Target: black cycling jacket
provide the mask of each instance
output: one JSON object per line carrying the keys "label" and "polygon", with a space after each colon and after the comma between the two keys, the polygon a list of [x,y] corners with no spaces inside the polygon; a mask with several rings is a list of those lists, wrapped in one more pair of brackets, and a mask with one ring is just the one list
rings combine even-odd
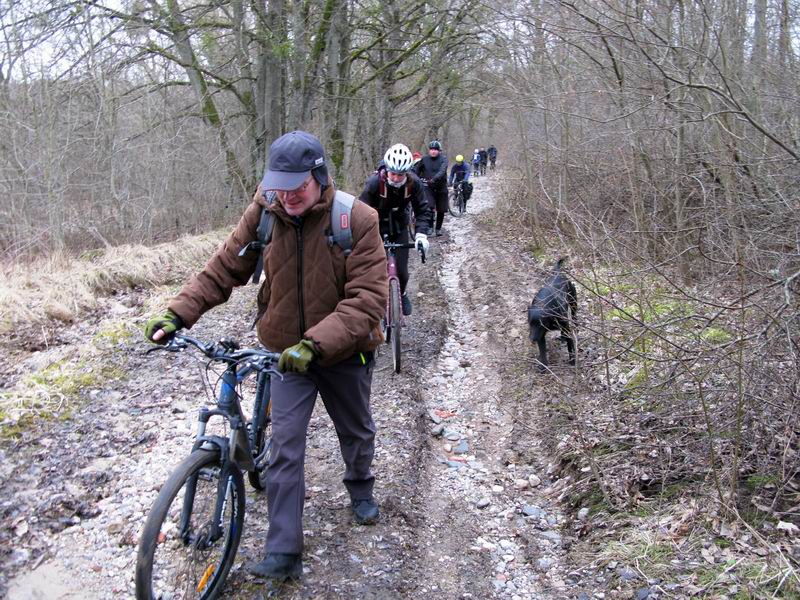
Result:
{"label": "black cycling jacket", "polygon": [[446,155],[441,150],[439,154],[435,159],[429,155],[424,156],[418,164],[416,172],[419,177],[423,179],[427,179],[429,187],[433,190],[443,189],[447,187],[447,173],[448,161]]}
{"label": "black cycling jacket", "polygon": [[386,179],[385,171],[369,177],[360,196],[360,200],[372,207],[378,212],[380,221],[380,232],[382,236],[388,234],[393,241],[408,225],[408,207],[410,206],[413,211],[416,222],[414,232],[426,234],[430,233],[430,223],[432,216],[430,207],[423,193],[422,184],[414,173],[407,173],[407,183],[399,188],[389,185]]}

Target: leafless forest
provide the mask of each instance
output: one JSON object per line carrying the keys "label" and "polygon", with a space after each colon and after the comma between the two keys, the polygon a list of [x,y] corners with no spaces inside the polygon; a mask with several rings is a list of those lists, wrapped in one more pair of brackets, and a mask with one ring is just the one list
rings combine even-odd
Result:
{"label": "leafless forest", "polygon": [[[572,493],[613,512],[653,498],[678,498],[689,490],[707,493],[709,513],[756,528],[764,538],[798,532],[800,496],[800,82],[800,5],[797,0],[643,0],[417,1],[276,0],[268,2],[180,0],[0,0],[0,191],[0,247],[6,272],[48,257],[135,243],[151,244],[233,223],[261,177],[269,142],[286,130],[303,128],[318,134],[328,151],[340,187],[356,192],[389,143],[402,142],[421,152],[430,138],[440,137],[450,158],[494,143],[506,193],[496,219],[527,238],[533,255],[567,254],[586,311],[579,316],[584,365],[579,378],[561,381],[559,400],[544,417],[561,468],[589,464]],[[800,557],[777,541],[771,550],[793,565]]]}

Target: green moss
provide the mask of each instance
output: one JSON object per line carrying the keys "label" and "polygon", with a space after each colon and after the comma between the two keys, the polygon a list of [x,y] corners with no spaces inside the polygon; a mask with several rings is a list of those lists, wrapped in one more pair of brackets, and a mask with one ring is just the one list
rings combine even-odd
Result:
{"label": "green moss", "polygon": [[734,338],[732,334],[724,329],[716,327],[709,327],[700,332],[700,337],[705,341],[712,344],[722,344],[730,341]]}
{"label": "green moss", "polygon": [[[76,407],[80,405],[81,393],[89,389],[96,389],[105,385],[111,380],[119,380],[126,377],[125,371],[118,366],[104,365],[95,368],[91,367],[84,361],[69,362],[64,360],[53,363],[36,373],[30,375],[22,381],[15,391],[0,393],[0,422],[8,421],[0,427],[0,439],[17,439],[25,432],[40,426],[42,422],[55,420],[66,421],[73,419]],[[11,411],[21,413],[15,420]]]}
{"label": "green moss", "polygon": [[599,296],[606,296],[611,294],[612,290],[610,286],[600,282],[590,282],[586,284],[589,289],[589,291]]}
{"label": "green moss", "polygon": [[104,365],[97,369],[93,369],[80,362],[73,365],[65,361],[58,361],[27,378],[27,384],[42,387],[46,392],[56,395],[62,395],[69,399],[77,396],[81,390],[91,387],[98,387],[109,379],[119,379],[123,373],[119,368],[108,365]]}
{"label": "green moss", "polygon": [[673,299],[662,299],[657,296],[647,299],[640,305],[637,303],[630,303],[611,310],[606,313],[609,318],[627,321],[631,321],[638,320],[646,323],[650,323],[667,317],[672,318],[691,315],[693,311],[691,304]]}
{"label": "green moss", "polygon": [[645,363],[626,384],[624,389],[627,391],[632,391],[647,386],[649,381],[649,370],[647,360]]}
{"label": "green moss", "polygon": [[[0,426],[0,439],[9,440],[14,440],[20,438],[23,434],[23,433],[32,429],[40,422],[40,418],[37,414],[31,413],[26,413],[14,422]],[[50,418],[52,416],[47,414],[46,418]]]}
{"label": "green moss", "polygon": [[126,343],[138,333],[137,328],[128,321],[119,321],[115,322],[108,322],[97,332],[93,338],[94,345],[118,345]]}
{"label": "green moss", "polygon": [[750,476],[745,480],[745,484],[748,489],[752,491],[762,488],[768,485],[776,485],[780,484],[780,479],[774,475],[767,475],[755,474]]}
{"label": "green moss", "polygon": [[613,319],[627,321],[634,321],[634,313],[627,309],[623,308],[616,308],[606,312],[606,315],[609,319]]}
{"label": "green moss", "polygon": [[673,546],[665,543],[650,543],[642,541],[637,543],[630,543],[626,544],[616,543],[611,544],[610,549],[614,555],[623,560],[628,561],[638,561],[645,572],[648,570],[655,571],[660,570],[669,565],[669,561],[674,557],[674,550]]}

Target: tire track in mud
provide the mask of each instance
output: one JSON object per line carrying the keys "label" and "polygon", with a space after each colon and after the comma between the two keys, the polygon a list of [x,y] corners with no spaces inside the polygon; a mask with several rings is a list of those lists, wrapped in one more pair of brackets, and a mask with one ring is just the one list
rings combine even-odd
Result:
{"label": "tire track in mud", "polygon": [[[522,432],[518,426],[519,402],[536,402],[540,395],[536,390],[519,389],[520,382],[529,380],[525,372],[530,353],[525,324],[525,301],[521,299],[537,280],[533,258],[520,257],[517,247],[483,231],[483,218],[494,209],[494,178],[478,178],[466,218],[446,220],[449,241],[445,242],[439,276],[445,294],[448,329],[440,355],[428,371],[423,399],[428,413],[444,415],[443,437],[432,442],[433,460],[428,464],[427,485],[420,489],[420,505],[430,509],[419,533],[421,550],[417,560],[423,570],[411,597],[423,597],[431,591],[449,598],[486,597],[519,598],[564,597],[566,586],[562,565],[564,553],[559,528],[564,518],[538,487],[545,478],[540,461],[519,461],[519,448],[526,448],[528,456],[539,454],[532,427]],[[508,374],[509,364],[516,372]]]}

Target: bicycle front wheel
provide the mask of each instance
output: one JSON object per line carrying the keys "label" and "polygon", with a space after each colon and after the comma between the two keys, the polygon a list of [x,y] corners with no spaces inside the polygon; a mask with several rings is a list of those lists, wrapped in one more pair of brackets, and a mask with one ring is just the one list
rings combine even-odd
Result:
{"label": "bicycle front wheel", "polygon": [[236,554],[243,528],[245,507],[245,492],[242,474],[236,467],[224,477],[219,451],[196,450],[180,464],[163,486],[148,516],[139,545],[136,568],[136,600],[169,600],[187,599],[210,600],[219,597]]}
{"label": "bicycle front wheel", "polygon": [[401,343],[400,339],[401,323],[401,295],[398,281],[394,279],[390,281],[390,295],[391,343],[393,367],[395,373],[400,373],[401,367]]}
{"label": "bicycle front wheel", "polygon": [[459,207],[462,197],[461,192],[458,191],[454,193],[452,200],[449,204],[449,214],[454,217],[458,217],[462,216]]}

